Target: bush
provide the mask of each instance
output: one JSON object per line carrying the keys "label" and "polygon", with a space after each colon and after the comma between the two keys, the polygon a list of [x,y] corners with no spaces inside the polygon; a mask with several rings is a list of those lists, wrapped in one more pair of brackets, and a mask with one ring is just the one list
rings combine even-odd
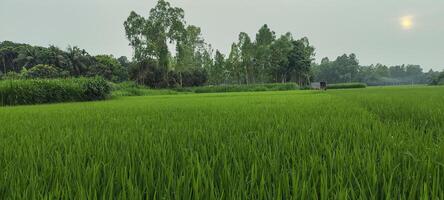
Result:
{"label": "bush", "polygon": [[111,89],[110,85],[102,78],[98,77],[94,78],[58,79],[43,79],[21,80],[16,80],[0,81],[0,105],[15,105],[36,104],[49,103],[64,102],[85,101],[102,100],[109,96]]}
{"label": "bush", "polygon": [[2,75],[1,78],[1,80],[8,80],[21,79],[22,77],[20,73],[15,73],[17,72],[9,71],[11,72],[7,72],[7,73]]}
{"label": "bush", "polygon": [[239,85],[229,85],[211,86],[207,86],[191,88],[190,90],[196,93],[214,93],[235,92],[243,92],[264,91],[278,91],[295,90],[299,89],[299,86],[295,83],[274,83],[270,84],[261,84]]}
{"label": "bush", "polygon": [[49,65],[46,65],[40,64],[33,67],[28,70],[22,70],[21,74],[22,78],[59,78],[65,76],[66,76],[70,73],[65,71],[62,71],[59,69]]}
{"label": "bush", "polygon": [[340,83],[336,84],[327,84],[327,89],[343,89],[360,88],[365,88],[368,86],[364,83]]}

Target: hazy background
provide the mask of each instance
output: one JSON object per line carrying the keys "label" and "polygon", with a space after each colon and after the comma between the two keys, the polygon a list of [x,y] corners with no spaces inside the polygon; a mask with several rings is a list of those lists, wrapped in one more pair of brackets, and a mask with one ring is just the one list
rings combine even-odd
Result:
{"label": "hazy background", "polygon": [[[224,53],[228,53],[231,43],[237,40],[239,32],[247,32],[254,38],[256,31],[265,23],[279,34],[289,31],[297,38],[307,36],[316,48],[316,57],[318,62],[323,57],[335,58],[344,53],[356,53],[361,64],[381,63],[386,65],[405,64],[420,64],[426,71],[430,68],[444,70],[444,1],[438,0],[298,0],[169,0],[172,4],[185,10],[187,23],[200,26],[207,42]],[[69,45],[76,45],[94,54],[112,54],[116,56],[124,55],[130,57],[132,53],[125,36],[123,24],[132,9],[145,17],[157,1],[153,0],[0,0],[0,41],[6,40],[43,46],[53,44],[64,49]],[[406,30],[401,27],[399,19],[407,15],[414,16],[412,29]]]}

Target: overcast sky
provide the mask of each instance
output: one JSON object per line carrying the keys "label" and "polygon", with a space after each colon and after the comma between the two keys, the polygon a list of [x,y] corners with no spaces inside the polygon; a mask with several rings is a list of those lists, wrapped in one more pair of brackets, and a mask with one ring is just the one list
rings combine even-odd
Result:
{"label": "overcast sky", "polygon": [[[444,0],[439,0],[169,0],[174,5],[184,9],[187,23],[201,27],[206,41],[224,53],[228,53],[231,43],[237,40],[239,32],[246,32],[253,36],[264,23],[280,34],[290,31],[297,38],[307,36],[316,49],[316,57],[318,61],[323,57],[335,58],[344,53],[355,53],[362,64],[382,63],[387,65],[404,64],[420,64],[425,69],[444,69]],[[69,45],[76,45],[87,50],[92,54],[107,54],[131,56],[132,52],[125,37],[123,23],[132,10],[147,17],[149,11],[155,4],[156,0],[0,0],[0,41],[7,40],[44,46],[52,44],[64,49]]]}

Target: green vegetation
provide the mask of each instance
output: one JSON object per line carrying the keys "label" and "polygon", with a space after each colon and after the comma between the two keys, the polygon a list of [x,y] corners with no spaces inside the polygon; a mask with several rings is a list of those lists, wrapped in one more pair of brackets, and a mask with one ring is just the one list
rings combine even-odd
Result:
{"label": "green vegetation", "polygon": [[358,60],[355,54],[345,55],[337,57],[335,61],[331,61],[327,58],[322,59],[321,64],[315,64],[312,70],[315,81],[325,81],[329,83],[358,82],[362,82],[372,86],[389,85],[399,85],[424,84],[433,82],[435,76],[440,73],[432,70],[424,74],[422,67],[418,65],[406,65],[388,66],[380,64],[365,66],[360,65]]}
{"label": "green vegetation", "polygon": [[116,97],[131,96],[146,96],[161,95],[174,94],[178,94],[179,92],[174,90],[168,89],[153,89],[143,86],[137,84],[133,82],[125,82],[116,84],[111,83],[112,87],[112,96]]}
{"label": "green vegetation", "polygon": [[264,91],[282,91],[295,90],[299,89],[298,85],[294,83],[276,83],[272,84],[261,84],[239,85],[229,85],[207,86],[193,88],[190,88],[190,90],[195,92],[196,93],[215,93],[236,92],[243,92]]}
{"label": "green vegetation", "polygon": [[20,80],[14,80],[0,81],[0,105],[13,105],[36,104],[62,102],[84,101],[103,100],[110,94],[111,89],[108,83],[103,78],[95,77],[97,78],[57,79],[42,79]]}
{"label": "green vegetation", "polygon": [[443,87],[387,87],[362,90],[296,91],[251,93],[168,95],[144,97],[120,97],[110,101],[0,108],[0,197],[7,199],[112,199],[116,198],[139,199],[144,197],[150,199],[368,199],[442,199],[444,195],[444,114]]}
{"label": "green vegetation", "polygon": [[200,93],[215,93],[238,92],[243,92],[266,91],[284,91],[295,90],[299,89],[298,85],[294,83],[285,83],[263,84],[237,85],[222,85],[212,86],[190,87],[170,89],[151,89],[147,87],[141,86],[131,82],[123,82],[125,83],[113,84],[113,96],[147,96],[158,95],[173,94]]}
{"label": "green vegetation", "polygon": [[444,71],[440,73],[436,73],[432,75],[434,76],[431,77],[432,82],[431,80],[430,85],[444,85]]}
{"label": "green vegetation", "polygon": [[329,84],[327,85],[327,89],[342,89],[359,88],[365,88],[368,86],[364,83],[339,83],[337,84]]}

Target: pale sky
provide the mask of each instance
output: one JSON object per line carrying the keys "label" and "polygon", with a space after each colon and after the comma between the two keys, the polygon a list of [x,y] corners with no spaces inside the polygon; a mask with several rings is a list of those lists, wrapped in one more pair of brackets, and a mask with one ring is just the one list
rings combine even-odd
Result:
{"label": "pale sky", "polygon": [[[382,63],[387,65],[404,64],[420,64],[426,71],[430,68],[444,70],[444,0],[438,0],[170,0],[172,5],[184,8],[187,22],[202,28],[204,38],[215,48],[227,54],[232,42],[236,41],[239,32],[247,32],[253,37],[259,28],[265,23],[279,34],[291,31],[296,38],[307,36],[316,49],[317,62],[323,57],[335,58],[344,53],[355,53],[362,64]],[[85,49],[92,54],[111,54],[117,57],[123,55],[131,57],[132,53],[125,36],[123,25],[131,10],[147,17],[149,11],[157,1],[153,0],[0,0],[0,41],[7,40],[35,45],[46,46],[52,44],[64,49],[69,45],[76,45]]]}

